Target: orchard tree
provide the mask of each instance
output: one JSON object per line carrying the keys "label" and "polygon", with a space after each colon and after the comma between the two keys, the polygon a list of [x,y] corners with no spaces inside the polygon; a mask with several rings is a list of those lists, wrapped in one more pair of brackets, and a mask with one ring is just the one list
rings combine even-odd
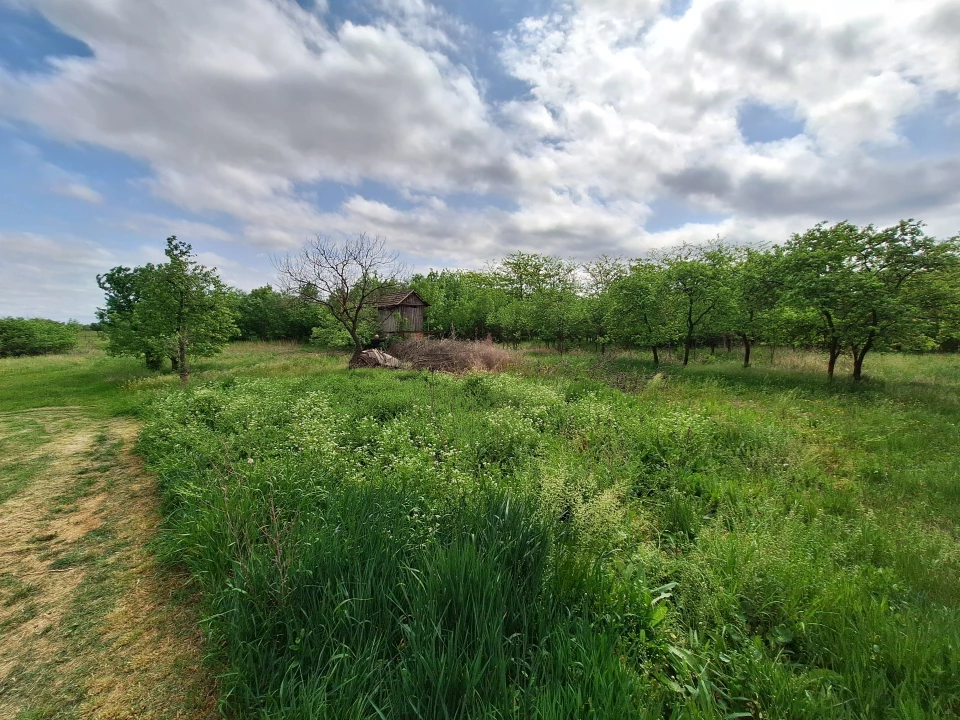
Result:
{"label": "orchard tree", "polygon": [[873,349],[913,341],[918,330],[917,315],[909,300],[908,286],[951,263],[956,251],[954,242],[939,242],[925,234],[922,223],[906,219],[896,225],[878,230],[871,225],[860,227],[845,221],[832,226],[821,223],[801,235],[794,235],[786,245],[785,263],[789,301],[815,310],[821,321],[821,330],[829,351],[828,376],[833,379],[836,360],[844,348],[849,349],[853,360],[853,380],[861,380],[864,357]]}
{"label": "orchard tree", "polygon": [[778,299],[783,289],[784,282],[781,270],[781,253],[776,250],[745,248],[739,254],[738,260],[731,270],[731,298],[729,320],[730,329],[740,338],[743,345],[743,368],[750,367],[752,345],[762,338],[775,339],[781,334],[778,325],[781,319],[778,313]]}
{"label": "orchard tree", "polygon": [[527,327],[527,340],[537,337],[545,342],[553,342],[562,353],[568,340],[579,335],[586,320],[581,294],[582,286],[578,265],[562,258],[534,253],[515,252],[509,255],[493,268],[491,273],[497,285],[510,299],[520,303],[523,310],[512,314],[514,319],[523,321]]}
{"label": "orchard tree", "polygon": [[716,330],[718,319],[729,311],[732,301],[731,286],[731,273],[732,257],[729,249],[718,241],[704,246],[686,244],[676,249],[656,254],[654,258],[663,270],[664,284],[681,326],[684,346],[684,367],[688,364],[691,351],[697,338],[709,324]]}
{"label": "orchard tree", "polygon": [[650,348],[655,366],[660,364],[659,348],[677,337],[677,327],[666,284],[664,270],[651,262],[639,260],[630,265],[629,274],[616,280],[607,291],[607,323],[615,340],[621,344]]}
{"label": "orchard tree", "polygon": [[444,270],[439,272],[431,270],[427,275],[415,275],[409,284],[431,306],[428,318],[428,329],[448,334],[454,327],[456,334],[482,338],[492,329],[490,317],[496,309],[506,303],[506,296],[496,285],[495,279],[487,273],[461,270]]}
{"label": "orchard tree", "polygon": [[[916,278],[912,278],[904,284],[903,299],[917,321],[916,327],[926,341],[919,347],[957,351],[960,347],[960,262],[955,254],[948,254],[945,258],[946,262],[944,266],[934,271]],[[960,238],[953,238],[954,249],[960,244]]]}
{"label": "orchard tree", "polygon": [[585,291],[586,314],[593,341],[603,352],[611,339],[610,325],[608,321],[610,317],[610,293],[615,284],[627,275],[628,267],[621,258],[612,258],[604,254],[595,260],[582,264],[582,269],[586,276]]}
{"label": "orchard tree", "polygon": [[154,367],[165,357],[171,358],[173,366],[179,373],[182,386],[188,382],[192,358],[218,354],[230,338],[237,334],[235,309],[229,293],[214,269],[208,269],[195,261],[190,245],[170,236],[165,251],[167,262],[157,265],[151,264],[133,269],[118,267],[97,278],[99,286],[107,292],[106,308],[98,310],[98,318],[108,339],[108,353],[144,357],[148,365]]}
{"label": "orchard tree", "polygon": [[403,270],[396,254],[387,249],[384,239],[360,233],[354,237],[338,243],[320,234],[300,250],[276,261],[276,266],[286,290],[306,300],[324,306],[349,334],[353,344],[353,360],[357,359],[363,351],[360,329],[365,320],[369,322],[375,311],[373,304],[378,297],[398,286],[398,277]]}
{"label": "orchard tree", "polygon": [[105,307],[97,309],[96,314],[99,326],[108,339],[107,353],[116,356],[130,356],[143,358],[148,369],[159,370],[163,366],[165,345],[164,338],[150,334],[140,324],[140,319],[134,315],[145,281],[146,273],[152,271],[152,266],[133,268],[119,266],[96,278],[98,285],[105,293]]}

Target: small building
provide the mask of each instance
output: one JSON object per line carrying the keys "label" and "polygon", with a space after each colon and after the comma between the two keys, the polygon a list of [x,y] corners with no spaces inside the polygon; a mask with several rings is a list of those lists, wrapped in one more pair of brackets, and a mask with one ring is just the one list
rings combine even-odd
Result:
{"label": "small building", "polygon": [[429,306],[415,290],[406,290],[385,294],[372,303],[378,310],[378,318],[380,330],[384,335],[422,335],[425,327],[424,318],[425,308]]}

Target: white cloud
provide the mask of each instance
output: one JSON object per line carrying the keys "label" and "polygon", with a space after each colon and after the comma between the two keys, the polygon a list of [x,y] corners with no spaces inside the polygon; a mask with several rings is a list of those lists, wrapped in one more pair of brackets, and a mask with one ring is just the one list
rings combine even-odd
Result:
{"label": "white cloud", "polygon": [[221,242],[229,242],[234,238],[227,232],[219,227],[205,223],[176,218],[145,214],[133,217],[124,223],[124,229],[147,235],[151,234],[160,238],[175,235],[186,241],[193,242],[197,240],[211,240]]}
{"label": "white cloud", "polygon": [[201,3],[174,0],[116,3],[103,0],[37,0],[33,5],[61,29],[90,45],[95,57],[56,59],[47,74],[16,74],[0,71],[0,102],[6,115],[36,124],[62,140],[95,143],[148,161],[157,173],[152,186],[159,195],[188,209],[226,212],[252,225],[251,237],[275,236],[277,230],[295,232],[316,220],[316,215],[297,193],[295,184],[325,179],[348,182],[369,178],[400,186],[439,191],[481,190],[510,183],[509,143],[491,120],[470,73],[440,53],[410,40],[417,17],[413,2],[401,30],[386,22],[374,27],[345,23],[335,30],[328,29],[317,15],[300,8],[291,0],[213,0]]}
{"label": "white cloud", "polygon": [[[158,263],[166,260],[160,245],[131,245],[121,250],[109,249],[101,244],[72,237],[57,237],[28,233],[9,233],[0,231],[0,254],[4,259],[0,266],[0,316],[44,317],[64,321],[72,318],[84,322],[93,322],[95,308],[103,304],[103,291],[96,285],[96,277],[119,265],[134,266],[150,262]],[[197,260],[204,265],[217,268],[220,276],[228,285],[246,290],[271,283],[275,273],[213,252],[203,251],[196,253]],[[182,239],[191,240],[203,234],[203,227],[198,225],[179,225],[184,230]]]}
{"label": "white cloud", "polygon": [[61,195],[78,199],[91,204],[101,204],[104,199],[101,194],[83,183],[72,182],[55,187],[54,191]]}
{"label": "white cloud", "polygon": [[[899,118],[924,106],[940,91],[960,92],[960,70],[956,39],[935,28],[937,19],[958,6],[955,0],[906,0],[869,3],[840,3],[824,0],[801,4],[776,0],[695,0],[687,13],[676,19],[650,12],[652,4],[609,2],[580,2],[572,14],[526,20],[514,35],[503,56],[512,72],[532,85],[532,99],[509,107],[511,119],[529,132],[555,141],[533,146],[526,170],[533,176],[545,170],[568,189],[643,202],[665,194],[694,201],[713,210],[735,214],[883,214],[893,199],[918,211],[940,206],[956,197],[957,170],[947,158],[931,167],[883,165],[869,154],[877,144],[897,144]],[[745,144],[737,124],[737,107],[747,100],[789,109],[806,124],[807,134],[791,142],[756,145]],[[919,184],[904,189],[902,175]]]}
{"label": "white cloud", "polygon": [[[367,24],[332,25],[325,4],[310,12],[287,0],[139,0],[34,0],[33,5],[59,27],[90,45],[94,57],[56,60],[47,74],[0,74],[0,111],[67,141],[91,142],[143,159],[154,168],[148,189],[188,211],[224,213],[242,226],[236,235],[202,223],[143,217],[134,221],[205,239],[238,242],[276,251],[291,248],[317,232],[367,232],[383,235],[410,256],[430,262],[476,266],[518,248],[586,257],[603,251],[637,256],[650,247],[722,234],[732,241],[779,240],[819,219],[890,222],[902,216],[930,217],[932,229],[946,235],[960,200],[960,158],[882,154],[905,146],[900,124],[905,115],[929,110],[939,93],[960,94],[960,3],[956,0],[878,0],[872,3],[829,0],[694,0],[686,13],[670,17],[662,0],[578,0],[524,21],[511,33],[499,57],[507,71],[530,86],[530,95],[491,107],[480,90],[486,81],[453,59],[481,40],[463,22],[423,0],[370,0],[382,12]],[[738,109],[747,101],[777,107],[804,124],[803,135],[772,143],[746,143],[738,123]],[[324,180],[350,184],[371,179],[392,188],[408,202],[395,207],[353,192],[336,211],[317,207],[310,185]],[[687,225],[657,234],[644,231],[658,201],[664,198],[727,218],[717,223]]]}
{"label": "white cloud", "polygon": [[63,321],[72,318],[85,322],[93,322],[93,310],[102,300],[103,294],[96,285],[95,276],[118,264],[117,258],[109,251],[97,244],[73,238],[58,240],[36,234],[0,232],[0,254],[5,259],[0,265],[0,285],[4,290],[0,297],[0,316],[46,317]]}

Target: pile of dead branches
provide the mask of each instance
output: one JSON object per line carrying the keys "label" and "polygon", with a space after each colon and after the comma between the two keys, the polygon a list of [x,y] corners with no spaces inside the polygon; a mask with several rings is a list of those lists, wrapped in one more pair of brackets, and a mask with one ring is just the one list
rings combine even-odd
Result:
{"label": "pile of dead branches", "polygon": [[514,353],[502,347],[486,341],[472,342],[443,339],[439,340],[427,338],[411,338],[390,345],[389,351],[395,357],[414,368],[456,373],[474,370],[500,371],[515,363],[516,357]]}

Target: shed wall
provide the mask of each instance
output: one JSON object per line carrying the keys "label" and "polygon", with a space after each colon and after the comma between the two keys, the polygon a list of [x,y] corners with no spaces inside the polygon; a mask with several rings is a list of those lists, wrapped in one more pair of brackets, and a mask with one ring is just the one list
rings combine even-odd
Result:
{"label": "shed wall", "polygon": [[403,306],[385,307],[379,308],[379,322],[381,330],[385,333],[399,333],[398,320],[402,318],[399,324],[403,327],[403,332],[414,332],[419,333],[423,332],[424,322],[424,306],[401,305]]}

